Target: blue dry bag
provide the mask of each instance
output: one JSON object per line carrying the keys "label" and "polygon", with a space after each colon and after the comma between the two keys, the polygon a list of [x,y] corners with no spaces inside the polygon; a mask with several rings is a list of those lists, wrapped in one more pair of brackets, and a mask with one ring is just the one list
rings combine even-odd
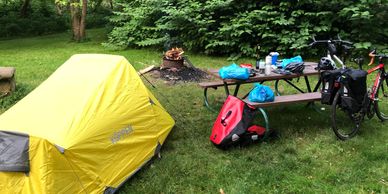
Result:
{"label": "blue dry bag", "polygon": [[222,79],[235,79],[246,80],[249,78],[250,74],[248,69],[246,68],[239,67],[237,64],[234,63],[228,66],[223,67],[219,70],[219,74]]}
{"label": "blue dry bag", "polygon": [[270,87],[263,85],[259,84],[255,84],[255,88],[250,92],[248,97],[249,101],[254,102],[260,102],[258,103],[267,102],[273,102],[275,97],[273,92]]}

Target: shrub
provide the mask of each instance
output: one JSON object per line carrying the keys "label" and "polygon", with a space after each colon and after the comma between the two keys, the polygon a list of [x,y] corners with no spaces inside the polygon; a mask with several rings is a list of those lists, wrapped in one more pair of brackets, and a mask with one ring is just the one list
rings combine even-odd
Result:
{"label": "shrub", "polygon": [[[255,56],[255,45],[261,45],[262,54],[266,54],[270,51],[277,51],[287,55],[304,54],[313,54],[313,50],[305,48],[313,35],[324,38],[333,37],[339,33],[343,38],[355,41],[358,48],[365,48],[387,40],[387,27],[382,25],[388,16],[386,10],[388,6],[387,0],[336,1],[320,1],[310,0],[288,1],[261,1],[245,0],[241,1],[225,0],[150,0],[146,1],[134,0],[128,3],[124,2],[110,19],[110,25],[114,26],[109,35],[109,41],[105,45],[118,48],[125,48],[129,46],[145,47],[150,46],[166,47],[177,46],[183,46],[187,49],[213,54],[228,54],[232,56]],[[370,36],[371,31],[377,35]],[[381,27],[376,27],[377,23]]]}

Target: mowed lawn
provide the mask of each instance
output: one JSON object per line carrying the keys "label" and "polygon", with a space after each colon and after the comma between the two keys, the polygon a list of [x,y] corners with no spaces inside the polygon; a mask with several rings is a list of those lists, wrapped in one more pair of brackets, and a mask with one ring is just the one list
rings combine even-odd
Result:
{"label": "mowed lawn", "polygon": [[[227,151],[218,150],[210,143],[209,138],[213,122],[218,114],[210,111],[203,106],[202,89],[195,83],[180,83],[173,85],[148,77],[157,88],[153,88],[143,79],[146,84],[177,122],[162,149],[162,158],[154,160],[123,185],[118,193],[219,193],[221,187],[227,194],[234,193],[388,193],[388,124],[380,122],[377,118],[363,122],[359,135],[348,141],[338,141],[331,130],[330,123],[330,107],[317,104],[321,111],[306,107],[306,103],[267,109],[271,127],[277,134],[266,142],[245,147],[236,147]],[[123,55],[137,69],[153,65],[159,65],[161,61],[162,51],[147,49],[130,49],[122,51],[111,51],[101,47],[101,42],[105,42],[104,29],[88,30],[91,41],[80,44],[69,42],[69,34],[64,33],[46,36],[0,41],[0,66],[14,66],[17,70],[17,90],[15,94],[0,100],[0,115],[35,88],[71,56],[80,53],[101,53]],[[195,66],[205,69],[219,67],[230,64],[225,57],[212,57],[196,54],[187,54]],[[210,90],[210,100],[219,109],[225,96],[221,87],[217,90]],[[253,63],[253,59],[243,59],[236,62],[248,62]],[[245,85],[243,90],[247,91],[253,85]],[[302,86],[304,81],[294,82]],[[257,123],[262,124],[262,120],[258,118]],[[292,91],[288,88],[283,88],[288,92]]]}

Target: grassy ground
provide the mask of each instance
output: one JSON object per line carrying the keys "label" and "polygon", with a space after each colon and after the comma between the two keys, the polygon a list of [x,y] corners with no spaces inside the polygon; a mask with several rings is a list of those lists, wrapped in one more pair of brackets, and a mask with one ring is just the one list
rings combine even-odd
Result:
{"label": "grassy ground", "polygon": [[[376,118],[363,123],[361,132],[354,138],[345,142],[337,140],[331,130],[329,119],[330,107],[320,113],[305,107],[305,104],[267,109],[270,118],[271,128],[276,129],[278,136],[266,142],[245,147],[237,147],[228,151],[222,151],[214,147],[209,140],[212,124],[218,114],[209,111],[203,106],[201,89],[194,83],[183,83],[171,86],[156,80],[151,80],[157,85],[157,89],[150,88],[177,121],[177,125],[170,134],[162,150],[162,159],[157,159],[140,171],[121,188],[119,193],[217,193],[221,187],[226,193],[386,193],[388,189],[388,124],[379,122]],[[104,41],[103,30],[92,30],[88,32],[92,41],[80,44],[68,42],[68,33],[34,38],[0,41],[0,66],[15,66],[17,70],[17,92],[12,96],[0,100],[0,114],[6,110],[36,87],[74,53],[106,53],[123,55],[138,69],[152,64],[159,65],[162,52],[147,50],[108,51],[101,47],[100,42]],[[230,63],[224,58],[216,58],[199,55],[189,55],[192,62],[202,68],[219,67]],[[211,100],[219,108],[224,97],[221,89],[211,92]],[[252,86],[248,85],[243,90],[247,90]],[[248,63],[253,61],[241,60]]]}

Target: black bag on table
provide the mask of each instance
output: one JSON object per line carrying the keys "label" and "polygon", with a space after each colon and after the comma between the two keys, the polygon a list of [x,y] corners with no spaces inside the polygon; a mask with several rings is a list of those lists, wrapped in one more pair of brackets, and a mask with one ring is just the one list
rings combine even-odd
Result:
{"label": "black bag on table", "polygon": [[367,96],[367,85],[366,81],[368,73],[366,71],[357,69],[355,70],[350,69],[344,73],[342,77],[341,82],[344,86],[342,91],[341,92],[341,106],[346,109],[352,112],[353,113],[355,113],[361,110],[364,101]]}
{"label": "black bag on table", "polygon": [[210,138],[211,142],[218,148],[225,149],[231,146],[241,144],[246,144],[254,142],[264,137],[265,128],[257,126],[252,126],[252,122],[257,112],[257,110],[253,107],[251,107],[243,101],[236,97],[232,96],[228,96],[213,126],[212,131]]}
{"label": "black bag on table", "polygon": [[304,62],[292,62],[288,64],[285,68],[285,70],[293,73],[299,74],[303,74],[303,71],[305,67],[304,64]]}
{"label": "black bag on table", "polygon": [[321,102],[323,104],[331,105],[333,102],[335,96],[339,89],[339,85],[335,84],[337,79],[338,80],[344,70],[342,69],[336,69],[334,70],[330,70],[321,72],[322,89],[321,92],[322,95]]}

